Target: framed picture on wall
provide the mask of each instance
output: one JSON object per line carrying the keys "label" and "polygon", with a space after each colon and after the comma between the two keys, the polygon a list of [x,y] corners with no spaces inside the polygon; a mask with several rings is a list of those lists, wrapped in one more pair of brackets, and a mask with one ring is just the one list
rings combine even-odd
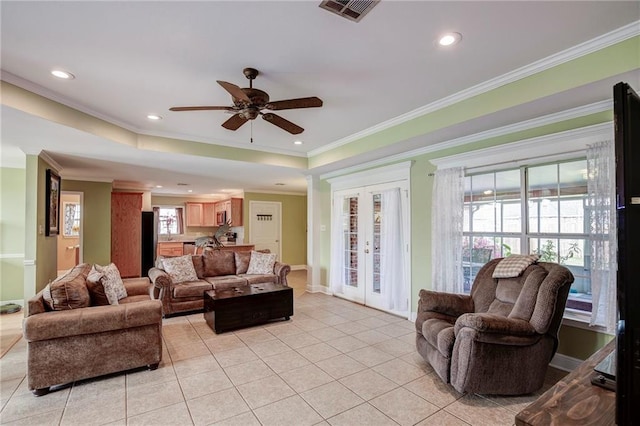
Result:
{"label": "framed picture on wall", "polygon": [[60,195],[61,179],[55,172],[50,169],[46,169],[46,199],[45,220],[46,224],[45,229],[45,235],[48,236],[59,235],[60,215]]}

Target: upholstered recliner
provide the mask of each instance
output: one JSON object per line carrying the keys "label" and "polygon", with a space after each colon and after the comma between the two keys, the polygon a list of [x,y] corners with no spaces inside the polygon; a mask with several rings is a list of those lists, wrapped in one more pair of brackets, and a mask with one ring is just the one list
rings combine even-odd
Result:
{"label": "upholstered recliner", "polygon": [[453,294],[421,290],[416,321],[417,339],[417,349],[424,359],[429,362],[442,380],[453,385],[457,391],[485,394],[517,395],[530,393],[542,388],[548,364],[556,352],[558,341],[557,336],[573,277],[568,269],[558,264],[542,262],[531,264],[519,276],[512,278],[492,278],[494,270],[502,259],[494,259],[481,268],[474,281],[470,295]]}

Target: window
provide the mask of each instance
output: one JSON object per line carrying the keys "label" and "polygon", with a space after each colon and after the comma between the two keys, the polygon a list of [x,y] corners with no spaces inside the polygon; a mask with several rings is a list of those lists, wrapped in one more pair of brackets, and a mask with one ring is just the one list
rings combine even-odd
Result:
{"label": "window", "polygon": [[525,166],[515,169],[470,175],[465,177],[464,219],[463,230],[463,263],[464,289],[468,292],[475,276],[482,265],[491,259],[517,253],[535,253],[540,255],[540,260],[559,263],[569,267],[575,278],[566,307],[591,312],[591,290],[589,264],[588,223],[585,219],[587,212],[587,167],[585,159],[532,166]]}
{"label": "window", "polygon": [[78,237],[80,228],[80,204],[73,202],[64,202],[63,204],[64,220],[63,237]]}
{"label": "window", "polygon": [[184,234],[183,217],[183,207],[154,207],[154,211],[158,211],[158,234],[163,235],[167,235]]}

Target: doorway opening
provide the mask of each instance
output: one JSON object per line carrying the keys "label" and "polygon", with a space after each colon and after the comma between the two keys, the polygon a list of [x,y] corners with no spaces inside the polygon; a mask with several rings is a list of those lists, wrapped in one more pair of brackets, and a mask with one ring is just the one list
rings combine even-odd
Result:
{"label": "doorway opening", "polygon": [[277,253],[277,260],[282,261],[281,231],[282,227],[281,218],[282,206],[282,202],[256,201],[249,201],[250,226],[249,231],[249,242],[255,246],[255,250],[260,250],[269,249],[271,253]]}
{"label": "doorway opening", "polygon": [[61,276],[76,265],[83,262],[82,244],[83,202],[83,193],[79,192],[61,191],[60,231],[57,237],[57,275]]}

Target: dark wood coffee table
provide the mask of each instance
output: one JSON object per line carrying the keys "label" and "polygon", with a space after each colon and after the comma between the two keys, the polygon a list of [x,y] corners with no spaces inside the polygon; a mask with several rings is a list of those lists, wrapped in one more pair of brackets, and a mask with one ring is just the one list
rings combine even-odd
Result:
{"label": "dark wood coffee table", "polygon": [[293,288],[279,284],[267,283],[259,283],[246,286],[241,286],[231,289],[208,291],[204,293],[204,317],[208,325],[217,333],[223,332],[267,322],[271,320],[282,318],[288,321],[293,314]]}

